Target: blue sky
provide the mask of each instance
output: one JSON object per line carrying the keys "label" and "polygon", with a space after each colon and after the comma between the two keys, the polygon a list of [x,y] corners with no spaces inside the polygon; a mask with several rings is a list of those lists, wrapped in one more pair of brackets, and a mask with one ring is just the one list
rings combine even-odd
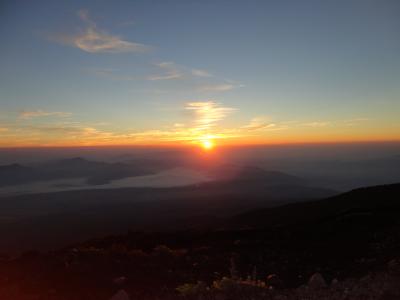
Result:
{"label": "blue sky", "polygon": [[368,140],[400,138],[400,3],[396,1],[163,1],[107,1],[3,1],[0,7],[0,33],[3,41],[0,50],[0,133],[3,141],[0,145],[28,145],[141,143],[189,141],[207,138],[214,139],[268,141]]}

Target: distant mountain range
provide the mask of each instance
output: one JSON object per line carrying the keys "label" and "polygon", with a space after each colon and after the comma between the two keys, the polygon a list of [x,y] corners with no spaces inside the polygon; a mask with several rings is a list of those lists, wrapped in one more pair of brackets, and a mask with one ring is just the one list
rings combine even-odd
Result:
{"label": "distant mountain range", "polygon": [[[166,188],[137,188],[95,189],[71,191],[31,194],[1,198],[0,205],[0,250],[24,250],[32,248],[46,249],[97,236],[133,230],[174,230],[192,228],[203,228],[214,225],[222,219],[251,209],[281,205],[287,203],[327,197],[338,193],[331,190],[309,186],[304,180],[281,172],[267,171],[255,167],[224,166],[207,169],[210,175],[215,177],[214,181],[182,187]],[[114,175],[123,176],[121,169],[126,171],[126,165],[91,162],[80,159],[70,159],[47,164],[40,169],[46,174],[63,174],[67,176],[90,175],[89,179]],[[18,166],[17,169],[24,173],[25,167]]]}
{"label": "distant mountain range", "polygon": [[64,159],[33,165],[28,167],[17,164],[13,164],[0,166],[0,187],[42,181],[71,178],[82,178],[86,179],[87,183],[93,185],[105,184],[112,180],[133,176],[137,176],[151,174],[159,170],[156,166],[138,162],[134,164],[124,163],[111,163],[92,161],[77,157],[76,158]]}

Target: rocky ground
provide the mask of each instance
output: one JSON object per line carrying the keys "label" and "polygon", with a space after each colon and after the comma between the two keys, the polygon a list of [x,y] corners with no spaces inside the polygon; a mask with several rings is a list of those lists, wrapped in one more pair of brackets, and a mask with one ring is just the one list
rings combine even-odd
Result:
{"label": "rocky ground", "polygon": [[[328,284],[321,273],[316,273],[311,276],[308,283],[293,289],[281,289],[279,279],[274,275],[269,276],[266,281],[246,279],[246,280],[227,278],[214,282],[212,286],[208,286],[200,282],[196,284],[187,284],[177,288],[179,295],[172,296],[166,296],[166,299],[174,299],[178,298],[192,300],[291,300],[391,300],[400,299],[400,260],[390,260],[385,271],[370,273],[360,278],[351,278],[341,281],[334,279]],[[122,287],[109,300],[134,300]],[[118,278],[119,284],[123,285],[124,278]]]}

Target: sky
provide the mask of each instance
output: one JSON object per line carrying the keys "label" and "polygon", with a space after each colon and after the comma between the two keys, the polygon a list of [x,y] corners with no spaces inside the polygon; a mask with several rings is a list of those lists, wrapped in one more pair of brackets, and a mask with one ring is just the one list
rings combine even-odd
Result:
{"label": "sky", "polygon": [[187,145],[210,142],[218,145],[328,142],[385,141],[400,140],[400,2],[396,0],[279,1],[193,0],[163,0],[35,1],[9,0],[0,3],[0,147],[114,145]]}

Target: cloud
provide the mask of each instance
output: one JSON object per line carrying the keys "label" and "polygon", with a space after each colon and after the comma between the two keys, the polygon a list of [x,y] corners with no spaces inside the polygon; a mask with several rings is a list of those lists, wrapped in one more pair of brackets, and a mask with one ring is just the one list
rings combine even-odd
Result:
{"label": "cloud", "polygon": [[251,119],[249,124],[242,127],[243,130],[252,131],[258,131],[272,129],[274,129],[278,126],[274,123],[269,123],[265,117],[256,117],[252,119]]}
{"label": "cloud", "polygon": [[304,126],[308,127],[319,128],[331,126],[355,126],[359,125],[364,122],[369,121],[369,119],[367,118],[352,118],[354,119],[342,120],[320,121],[315,121],[304,123],[298,123],[299,126]]}
{"label": "cloud", "polygon": [[287,123],[283,122],[271,122],[269,117],[261,116],[256,117],[252,118],[248,124],[236,129],[238,136],[243,137],[253,136],[257,136],[266,132],[286,130],[290,128],[289,127]]}
{"label": "cloud", "polygon": [[192,68],[191,73],[193,76],[202,77],[211,77],[214,76],[205,70],[197,69],[193,69]]}
{"label": "cloud", "polygon": [[135,142],[154,142],[155,140],[161,142],[183,142],[196,143],[205,139],[225,139],[239,136],[236,131],[235,133],[234,130],[221,128],[219,125],[228,115],[236,111],[236,109],[224,106],[214,101],[211,100],[207,101],[195,101],[185,103],[183,109],[189,114],[190,120],[188,123],[176,123],[163,129],[154,129],[120,135],[118,138],[126,141]]}
{"label": "cloud", "polygon": [[36,110],[32,111],[21,111],[19,114],[19,118],[24,119],[28,119],[40,117],[47,117],[51,116],[62,117],[68,117],[72,114],[71,113],[65,112],[52,112],[41,110]]}
{"label": "cloud", "polygon": [[184,109],[193,113],[194,113],[194,130],[199,131],[205,131],[211,129],[217,125],[219,121],[221,121],[237,109],[233,108],[220,106],[222,105],[213,101],[205,101],[203,102],[187,102]]}
{"label": "cloud", "polygon": [[219,79],[214,76],[206,70],[198,69],[191,69],[184,66],[179,65],[173,62],[169,61],[170,62],[163,62],[155,64],[154,65],[161,69],[161,73],[152,75],[147,77],[147,79],[153,81],[164,80],[168,80],[185,79],[185,87],[190,86],[196,90],[200,92],[223,92],[231,90],[240,87],[245,86],[236,82],[224,79]]}
{"label": "cloud", "polygon": [[[145,77],[121,74],[119,70],[107,68],[93,68],[88,71],[98,76],[115,80],[127,81],[132,80],[145,79],[151,81],[172,81],[181,80],[184,85],[181,89],[192,89],[198,92],[224,92],[232,90],[236,88],[243,87],[244,85],[237,82],[225,79],[219,79],[214,76],[205,70],[197,69],[191,69],[171,61],[166,61],[152,64],[158,69],[153,74]],[[151,93],[160,93],[160,90],[151,89]],[[164,89],[161,93],[167,93],[168,89]],[[174,85],[174,92],[176,88]]]}
{"label": "cloud", "polygon": [[199,69],[192,69],[182,66],[170,61],[166,61],[168,62],[164,62],[153,64],[161,69],[162,69],[163,73],[154,75],[148,77],[149,80],[165,80],[174,79],[200,77],[214,77],[208,71]]}
{"label": "cloud", "polygon": [[19,126],[14,128],[13,132],[20,138],[22,142],[28,142],[27,137],[31,140],[33,139],[36,144],[47,145],[68,145],[73,144],[88,145],[112,143],[113,142],[118,141],[118,135],[112,132],[100,130],[92,126],[89,126],[78,123],[58,123],[54,124],[47,124],[35,126]]}
{"label": "cloud", "polygon": [[330,125],[330,123],[329,122],[317,121],[316,122],[312,122],[303,124],[305,126],[317,128],[320,127],[325,127]]}
{"label": "cloud", "polygon": [[147,79],[152,81],[159,80],[164,80],[179,79],[184,77],[184,72],[180,70],[178,66],[173,62],[162,62],[160,63],[154,64],[161,69],[162,69],[162,73],[160,74],[152,75],[147,77]]}
{"label": "cloud", "polygon": [[91,69],[87,69],[88,72],[97,75],[95,76],[107,78],[114,80],[123,81],[137,80],[140,77],[136,76],[124,75],[119,72],[119,70],[108,68],[102,68],[104,69],[97,68],[93,68]]}
{"label": "cloud", "polygon": [[73,44],[77,47],[87,52],[94,53],[108,52],[110,53],[133,52],[144,52],[148,50],[148,47],[142,44],[130,42],[123,40],[119,37],[110,35],[104,32],[100,32],[93,28],[87,28],[85,32],[77,36],[73,40]]}
{"label": "cloud", "polygon": [[359,124],[370,120],[371,119],[366,118],[353,118],[355,119],[344,120],[342,121],[345,127],[346,126],[354,126],[361,125]]}
{"label": "cloud", "polygon": [[4,127],[0,127],[0,133],[5,132],[6,132],[10,129]]}
{"label": "cloud", "polygon": [[208,85],[204,85],[199,87],[198,90],[204,92],[219,92],[228,91],[233,89],[236,87],[232,84],[212,84]]}
{"label": "cloud", "polygon": [[90,17],[87,11],[81,9],[78,13],[79,18],[88,26],[78,34],[70,36],[69,35],[65,35],[55,38],[59,41],[73,46],[90,53],[111,53],[134,52],[145,52],[150,50],[150,47],[143,44],[127,41],[116,35],[110,34],[103,30],[98,29],[96,24]]}

